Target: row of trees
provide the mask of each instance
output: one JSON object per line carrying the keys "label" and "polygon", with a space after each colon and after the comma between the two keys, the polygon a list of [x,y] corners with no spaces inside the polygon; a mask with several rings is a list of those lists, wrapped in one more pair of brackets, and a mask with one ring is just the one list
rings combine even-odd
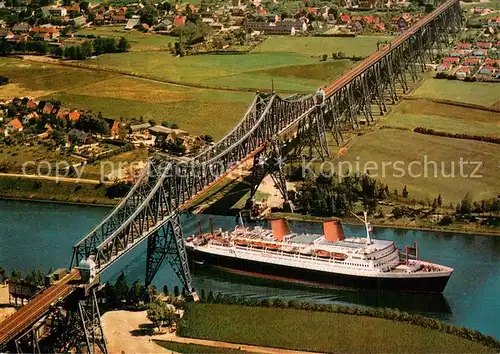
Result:
{"label": "row of trees", "polygon": [[121,37],[118,39],[114,37],[98,37],[97,39],[84,41],[81,45],[77,46],[59,47],[55,48],[52,54],[56,57],[61,58],[65,58],[73,60],[83,60],[88,58],[94,54],[98,55],[106,53],[125,52],[131,47],[128,41],[125,37]]}
{"label": "row of trees", "polygon": [[473,202],[471,196],[467,192],[463,199],[457,205],[455,210],[457,215],[465,215],[473,213],[482,214],[488,213],[490,215],[500,216],[500,196],[496,197]]}
{"label": "row of trees", "polygon": [[363,205],[370,213],[374,213],[377,207],[378,201],[388,198],[390,195],[389,187],[379,182],[368,174],[361,174],[357,173],[340,178],[335,175],[328,177],[320,174],[316,179],[310,175],[298,186],[295,196],[295,205],[304,213],[319,216],[344,216],[349,214],[353,210],[355,203],[361,201]]}
{"label": "row of trees", "polygon": [[[36,286],[40,286],[44,285],[44,276],[43,272],[39,269],[34,270],[24,275],[20,270],[16,269],[12,270],[11,274],[12,275],[8,276],[6,270],[0,265],[0,282],[4,282],[4,281],[8,280],[13,283],[23,283]],[[52,268],[50,271],[46,274],[50,274],[52,272]]]}
{"label": "row of trees", "polygon": [[[500,350],[500,342],[494,338],[483,334],[477,331],[441,322],[439,320],[415,314],[411,314],[397,309],[381,308],[363,308],[335,305],[315,304],[293,300],[288,301],[280,299],[263,299],[261,300],[220,294],[220,293],[215,294],[211,291],[207,292],[203,288],[200,293],[200,301],[204,303],[229,304],[260,307],[287,308],[310,311],[339,313],[343,314],[383,318],[408,323],[422,327],[454,335],[470,340],[478,342],[491,348],[496,351]],[[178,333],[182,336],[184,328],[181,320]],[[186,309],[189,311],[189,304]]]}

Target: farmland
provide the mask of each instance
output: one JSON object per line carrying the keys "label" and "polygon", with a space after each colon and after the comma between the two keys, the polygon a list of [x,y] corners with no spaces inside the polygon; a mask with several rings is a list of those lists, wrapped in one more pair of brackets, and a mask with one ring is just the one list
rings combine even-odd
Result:
{"label": "farmland", "polygon": [[[167,120],[194,134],[209,134],[219,139],[241,118],[254,94],[246,92],[228,92],[180,87],[116,74],[105,73],[84,69],[63,67],[49,64],[25,62],[12,59],[0,59],[0,75],[8,75],[11,83],[0,88],[0,99],[21,96],[61,100],[63,107],[85,109],[100,112],[105,116],[117,119],[143,116],[145,120],[153,119],[158,122]],[[206,124],[208,118],[212,124]]]}
{"label": "farmland", "polygon": [[175,37],[157,34],[145,33],[137,31],[128,31],[124,30],[124,25],[118,26],[109,26],[95,27],[80,29],[77,33],[77,35],[91,35],[105,37],[125,37],[129,42],[131,46],[131,51],[164,51],[168,50],[168,44],[176,41]]}
{"label": "farmland", "polygon": [[401,127],[411,129],[418,127],[422,127],[444,132],[495,137],[500,137],[500,113],[456,106],[449,105],[421,100],[423,101],[404,101],[394,108],[390,115],[382,119],[382,124],[394,127]]}
{"label": "farmland", "polygon": [[385,36],[359,36],[355,38],[341,37],[306,37],[274,36],[267,39],[252,51],[252,53],[278,52],[289,53],[296,53],[305,56],[320,57],[323,53],[329,56],[334,52],[342,51],[348,56],[367,56],[377,50],[377,41],[390,41],[393,37]]}
{"label": "farmland", "polygon": [[[364,170],[363,166],[369,166],[366,162],[370,161],[370,167],[378,166],[378,170],[371,170],[371,175],[389,185],[392,189],[397,188],[401,191],[406,184],[411,197],[418,200],[431,199],[441,194],[445,204],[459,202],[468,191],[474,200],[492,197],[496,196],[500,187],[497,179],[498,163],[500,145],[469,140],[446,138],[420,134],[409,131],[390,129],[378,129],[353,138],[352,144],[338,161],[349,161],[354,165],[359,160],[360,170]],[[461,158],[465,161],[477,161],[482,164],[477,173],[483,176],[480,178],[470,178],[460,176],[459,162]],[[395,161],[401,161],[405,173],[401,177],[395,166]],[[463,175],[470,175],[475,167],[471,165],[465,165]],[[426,178],[424,169],[425,160],[429,162]],[[453,165],[455,178],[448,177],[452,172]],[[411,174],[409,163],[416,161],[415,166],[411,167]],[[431,162],[436,162],[437,169]],[[389,164],[384,167],[384,162]]]}
{"label": "farmland", "polygon": [[488,352],[488,348],[455,336],[411,325],[378,318],[348,315],[336,313],[306,311],[302,310],[207,304],[199,303],[191,306],[185,315],[181,335],[191,337],[265,346],[322,352],[365,352],[376,353],[399,352],[425,353],[432,352],[460,353],[467,352]]}
{"label": "farmland", "polygon": [[[352,65],[349,61],[345,60],[332,62],[319,62],[319,58],[313,58],[291,53],[282,53],[278,52],[266,53],[238,54],[212,55],[200,55],[177,58],[166,52],[131,52],[119,54],[108,54],[102,55],[95,59],[86,60],[85,63],[96,67],[106,68],[150,78],[188,84],[227,88],[257,90],[271,89],[273,79],[276,91],[297,92],[310,92],[327,83],[329,79],[336,76]],[[315,74],[311,77],[305,77],[301,72],[301,66],[310,71],[314,67]]]}
{"label": "farmland", "polygon": [[411,94],[414,97],[421,97],[448,100],[459,102],[488,106],[492,106],[500,100],[498,86],[493,83],[469,82],[465,82],[457,80],[427,79]]}

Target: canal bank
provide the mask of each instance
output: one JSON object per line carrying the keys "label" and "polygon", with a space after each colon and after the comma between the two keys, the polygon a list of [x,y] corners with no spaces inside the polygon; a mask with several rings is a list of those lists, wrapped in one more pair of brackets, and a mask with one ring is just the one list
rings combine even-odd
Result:
{"label": "canal bank", "polygon": [[[296,284],[268,282],[198,267],[192,268],[195,289],[210,289],[228,294],[245,296],[253,298],[278,297],[289,300],[294,299],[316,303],[387,307],[397,308],[434,317],[447,322],[475,329],[500,339],[500,304],[496,295],[500,292],[500,238],[492,237],[386,228],[374,228],[374,238],[393,240],[399,248],[417,240],[422,259],[453,267],[455,271],[444,293],[438,296],[429,296],[413,294],[391,294],[340,289],[326,289],[304,287]],[[0,264],[10,272],[16,268],[25,271],[63,267],[69,267],[72,254],[72,246],[92,229],[111,209],[104,207],[0,200],[0,238],[2,242],[0,249]],[[103,282],[114,279],[123,271],[130,283],[136,280],[143,281],[145,267],[146,245],[142,244],[111,267],[103,275]],[[183,232],[187,236],[196,232],[199,220],[204,230],[208,230],[208,215],[189,216],[182,215]],[[174,273],[165,262],[159,271],[154,282],[160,289],[165,283],[171,288],[179,283]],[[321,232],[321,224],[290,221],[291,227],[296,232]],[[235,225],[235,217],[213,216],[214,228],[232,229]],[[345,225],[346,235],[363,235],[362,227],[355,225]]]}

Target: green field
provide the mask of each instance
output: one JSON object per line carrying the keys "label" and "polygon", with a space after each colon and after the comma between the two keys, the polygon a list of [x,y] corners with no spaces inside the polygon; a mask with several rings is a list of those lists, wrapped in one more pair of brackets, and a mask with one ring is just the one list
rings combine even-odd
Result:
{"label": "green field", "polygon": [[143,33],[135,30],[131,31],[124,30],[124,25],[118,26],[105,26],[85,28],[77,31],[76,33],[80,35],[92,35],[104,37],[126,37],[131,46],[131,51],[164,51],[168,50],[168,44],[170,43],[174,44],[177,39],[174,37],[158,34],[148,33]]}
{"label": "green field", "polygon": [[[370,174],[385,183],[392,189],[397,188],[401,191],[406,184],[411,197],[420,200],[435,198],[438,194],[442,195],[444,204],[455,203],[460,201],[468,191],[474,200],[495,197],[500,189],[498,178],[498,157],[500,153],[500,145],[469,140],[447,138],[420,134],[409,131],[386,129],[379,129],[354,138],[353,142],[345,154],[341,155],[340,160],[335,159],[333,166],[337,168],[337,161],[350,161],[353,167],[359,162],[360,170],[364,172],[363,166],[374,167],[365,163],[371,161],[378,166],[378,170],[372,170]],[[479,178],[461,177],[459,163],[461,157],[464,161],[481,162],[481,166],[478,172],[483,177]],[[474,165],[464,165],[462,174],[469,176],[475,168]],[[441,172],[444,165],[444,175],[449,177],[453,164],[455,167],[454,178],[444,177]],[[427,161],[427,178],[424,174],[424,161]],[[404,176],[400,176],[399,168],[404,169]],[[418,161],[420,165],[416,163],[409,166],[411,161]],[[384,170],[382,162],[387,162]],[[431,162],[436,162],[437,169]],[[413,177],[409,174],[410,167]],[[436,170],[438,177],[434,176]]]}
{"label": "green field", "polygon": [[10,177],[0,176],[0,197],[40,200],[49,200],[63,202],[97,204],[102,204],[111,205],[116,204],[115,200],[111,199],[106,196],[107,185],[81,184],[66,182],[61,182],[56,185],[56,181],[27,179],[15,177]]}
{"label": "green field", "polygon": [[217,340],[237,343],[322,352],[349,353],[470,353],[489,352],[492,351],[481,345],[452,335],[407,324],[383,319],[334,313],[306,311],[302,310],[207,304],[195,304],[188,309],[181,322],[180,336]]}
{"label": "green field", "polygon": [[422,127],[444,132],[474,135],[481,135],[495,137],[500,137],[500,113],[479,110],[468,108],[437,103],[421,100],[423,101],[404,101],[398,104],[388,116],[382,119],[382,123],[387,126],[408,128],[412,130],[417,127]]}
{"label": "green field", "polygon": [[199,353],[230,354],[240,353],[244,354],[248,352],[246,352],[241,350],[211,347],[192,344],[188,344],[157,340],[154,340],[154,342],[163,348],[178,353],[191,353],[195,354]]}
{"label": "green field", "polygon": [[[313,58],[291,53],[258,53],[248,54],[200,55],[177,58],[166,52],[129,52],[118,54],[106,54],[93,59],[86,60],[84,63],[151,78],[163,80],[216,87],[249,89],[254,90],[271,89],[273,80],[276,91],[298,92],[296,91],[310,92],[327,83],[352,65],[351,61],[319,62],[319,58]],[[312,73],[311,77],[304,72]]]}
{"label": "green field", "polygon": [[254,94],[249,92],[232,92],[180,87],[122,75],[105,73],[84,69],[65,67],[55,65],[29,62],[12,59],[0,58],[0,75],[9,76],[10,84],[0,87],[0,99],[7,99],[22,96],[61,100],[65,108],[76,108],[102,112],[104,116],[117,119],[121,117],[129,118],[143,116],[146,121],[150,119],[160,122],[167,120],[178,125],[192,134],[210,134],[217,140],[230,130],[232,126],[242,118]]}
{"label": "green field", "polygon": [[455,101],[465,103],[476,104],[486,106],[491,106],[500,101],[500,87],[494,83],[466,82],[457,80],[435,79],[427,79],[410,95],[417,97],[422,97]]}
{"label": "green field", "polygon": [[261,44],[252,51],[253,53],[276,52],[291,53],[295,53],[306,56],[318,57],[326,53],[330,58],[332,53],[342,51],[348,56],[367,56],[377,50],[377,41],[389,41],[394,37],[386,36],[359,36],[355,38],[341,37],[302,37],[280,36],[273,36],[268,38]]}

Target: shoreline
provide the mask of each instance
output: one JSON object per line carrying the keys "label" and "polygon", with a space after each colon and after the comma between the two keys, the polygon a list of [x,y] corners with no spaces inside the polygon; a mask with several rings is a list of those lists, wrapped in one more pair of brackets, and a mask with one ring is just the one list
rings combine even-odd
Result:
{"label": "shoreline", "polygon": [[27,198],[21,197],[9,197],[0,195],[0,200],[19,201],[33,202],[42,203],[63,204],[70,205],[93,206],[97,207],[101,207],[112,208],[118,204],[118,203],[109,204],[99,203],[79,202],[73,201],[44,199]]}
{"label": "shoreline", "polygon": [[[478,236],[500,236],[500,230],[469,230],[462,228],[448,228],[412,225],[405,225],[386,223],[380,223],[372,219],[369,223],[375,227],[382,228],[402,229],[404,230],[425,231],[434,232],[451,233]],[[303,215],[297,216],[287,213],[275,213],[265,218],[268,219],[275,217],[284,217],[288,220],[316,223],[321,222],[326,219],[331,220],[331,218],[325,218]],[[351,218],[336,218],[346,225],[357,225],[361,226],[362,224]]]}
{"label": "shoreline", "polygon": [[[500,230],[469,230],[461,228],[448,228],[411,225],[405,225],[386,223],[381,223],[373,220],[369,222],[375,227],[382,228],[387,228],[418,231],[423,231],[460,234],[476,236],[500,236]],[[22,201],[44,203],[90,206],[112,208],[118,204],[116,203],[105,204],[103,203],[75,202],[71,201],[43,199],[37,199],[18,197],[14,197],[0,196],[0,200]],[[288,220],[306,222],[317,223],[329,218],[316,217],[298,214],[280,213],[273,213],[264,219],[269,219],[275,217],[284,217]],[[340,218],[341,222],[347,225],[362,225],[354,219],[350,218]]]}

